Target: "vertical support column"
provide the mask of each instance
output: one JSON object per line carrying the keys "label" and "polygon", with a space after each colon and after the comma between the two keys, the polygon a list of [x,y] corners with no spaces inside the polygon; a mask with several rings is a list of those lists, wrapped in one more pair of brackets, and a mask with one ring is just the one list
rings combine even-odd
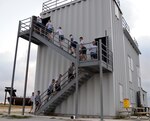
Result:
{"label": "vertical support column", "polygon": [[109,45],[107,33],[107,30],[105,30],[106,43],[106,64],[108,69],[109,63],[109,48],[108,50]]}
{"label": "vertical support column", "polygon": [[25,101],[26,97],[27,83],[28,76],[29,62],[30,56],[31,42],[32,33],[33,25],[32,27],[33,17],[31,17],[30,31],[29,36],[29,40],[28,51],[27,60],[26,71],[25,80],[24,91],[23,104],[22,115],[24,115],[25,109]]}
{"label": "vertical support column", "polygon": [[11,108],[12,96],[13,92],[14,80],[15,73],[16,65],[17,56],[18,48],[19,38],[19,34],[21,27],[21,21],[19,21],[18,29],[17,38],[15,51],[15,55],[14,59],[13,70],[12,76],[11,87],[10,100],[8,112],[9,116],[11,112]]}
{"label": "vertical support column", "polygon": [[78,118],[78,84],[79,86],[78,81],[79,81],[78,74],[79,60],[79,46],[77,43],[77,46],[76,51],[77,49],[76,54],[76,61],[75,65],[76,69],[76,86],[75,99],[75,118]]}
{"label": "vertical support column", "polygon": [[6,105],[6,101],[7,95],[7,91],[5,91],[5,94],[4,105]]}
{"label": "vertical support column", "polygon": [[100,39],[99,44],[99,68],[100,82],[100,104],[101,110],[100,108],[101,113],[101,117],[100,115],[101,118],[101,121],[103,121],[104,117],[103,119],[103,76],[102,63],[102,44]]}

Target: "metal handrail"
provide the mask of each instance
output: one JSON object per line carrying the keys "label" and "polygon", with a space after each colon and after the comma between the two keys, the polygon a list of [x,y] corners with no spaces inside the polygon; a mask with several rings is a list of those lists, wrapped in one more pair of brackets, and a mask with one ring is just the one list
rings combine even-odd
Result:
{"label": "metal handrail", "polygon": [[30,16],[29,18],[22,20],[21,23],[20,32],[28,31],[30,29],[31,25],[31,20],[32,18]]}
{"label": "metal handrail", "polygon": [[130,28],[126,21],[124,17],[122,17],[122,24],[123,28],[125,28],[130,34]]}
{"label": "metal handrail", "polygon": [[[112,67],[113,63],[113,59],[111,58],[113,58],[113,54],[111,50],[109,50],[108,46],[107,46],[102,43],[101,42],[102,50],[102,61],[106,63],[104,64],[108,64],[107,65]],[[93,48],[89,46],[93,43],[91,42],[88,43],[84,43],[83,46],[85,46],[87,51],[88,51],[86,55],[87,56],[87,60],[84,60],[84,62],[91,61],[95,61],[99,60],[98,56],[99,58],[99,53],[98,46],[97,46],[96,51],[97,58],[93,59],[91,57],[90,51],[88,50],[92,49]],[[95,45],[99,45],[97,41],[97,44]]]}
{"label": "metal handrail", "polygon": [[[102,43],[101,45],[102,47],[102,57],[103,57],[102,61],[106,63],[104,64],[108,64],[107,65],[112,67],[113,62],[112,57],[113,59],[112,55],[112,51],[109,50],[108,46],[107,46]],[[49,32],[48,31],[46,27],[47,26],[42,25],[42,24],[39,26],[36,21],[37,20],[33,20],[33,31],[34,31],[40,35],[48,40],[49,40],[48,37]],[[20,32],[28,31],[30,29],[31,23],[31,18],[28,18],[21,21],[21,27]],[[64,37],[63,45],[62,46],[63,50],[67,52],[68,53],[70,53],[70,48],[71,40],[68,39]],[[53,31],[53,36],[52,40],[49,41],[54,44],[59,47],[60,47],[59,42],[59,40],[58,33],[57,33]],[[94,61],[99,59],[98,56],[99,58],[99,53],[98,53],[99,51],[97,47],[96,49],[97,53],[95,54],[97,54],[97,58],[95,59],[90,58],[91,54],[90,56],[90,53],[87,53],[86,56],[88,57],[85,61],[84,59],[84,63],[86,61]],[[93,44],[92,43],[92,42],[88,43],[84,43],[83,46],[85,46],[87,50],[92,49],[89,45]],[[80,49],[78,50],[76,50],[76,52],[79,51],[80,53]],[[99,45],[98,42],[96,45],[100,46]],[[71,55],[75,57],[77,56],[73,55]],[[79,44],[76,45],[79,46]],[[82,61],[81,59],[80,61]]]}
{"label": "metal handrail", "polygon": [[[40,108],[37,108],[39,109],[34,112],[36,112],[49,101],[52,97],[56,95],[59,91],[57,93],[56,91],[52,93],[49,95],[47,94],[48,90],[47,88],[40,96],[41,101]],[[70,81],[69,77],[68,76],[68,71],[63,74],[59,83],[60,83],[61,90],[67,86],[72,80]],[[73,71],[73,75],[72,75],[74,79],[75,77],[75,68]]]}
{"label": "metal handrail", "polygon": [[[37,21],[33,21],[33,23],[34,31],[48,40],[55,45],[59,47],[60,47],[59,43],[59,39],[58,35],[59,37],[58,33],[54,32],[53,30],[52,34],[53,32],[53,38],[50,40],[49,40],[48,35],[49,33],[46,27],[47,26],[45,26],[41,24],[41,27],[38,26],[36,22]],[[64,37],[62,48],[62,49],[68,53],[70,53],[70,46],[71,40],[68,39]],[[41,32],[40,34],[40,30],[41,28]],[[75,58],[75,55],[71,55],[74,56]]]}
{"label": "metal handrail", "polygon": [[42,6],[42,12],[45,12],[57,7],[65,4],[73,1],[77,1],[75,0],[62,0],[64,1],[60,0],[49,0],[45,2],[44,2]]}

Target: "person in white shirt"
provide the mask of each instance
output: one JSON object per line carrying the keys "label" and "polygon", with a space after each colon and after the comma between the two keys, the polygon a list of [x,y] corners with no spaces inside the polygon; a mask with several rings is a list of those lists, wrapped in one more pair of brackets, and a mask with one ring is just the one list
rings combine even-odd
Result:
{"label": "person in white shirt", "polygon": [[81,44],[85,44],[83,37],[80,37],[79,40],[80,40],[79,42],[80,46]]}
{"label": "person in white shirt", "polygon": [[53,36],[53,26],[51,22],[51,20],[49,20],[46,25],[46,28],[48,32],[48,39],[51,40],[52,40]]}
{"label": "person in white shirt", "polygon": [[64,36],[63,31],[61,27],[59,27],[56,32],[57,34],[58,32],[59,38],[59,42],[60,48],[64,49],[63,48],[63,44]]}
{"label": "person in white shirt", "polygon": [[97,49],[98,49],[96,45],[96,43],[97,42],[93,41],[89,49],[91,57],[91,59],[97,59]]}
{"label": "person in white shirt", "polygon": [[42,24],[42,20],[38,15],[37,19],[37,23],[38,23]]}
{"label": "person in white shirt", "polygon": [[30,99],[28,103],[30,104],[31,102],[31,108],[29,113],[32,113],[34,103],[35,99],[34,92],[32,92],[32,97],[31,95]]}

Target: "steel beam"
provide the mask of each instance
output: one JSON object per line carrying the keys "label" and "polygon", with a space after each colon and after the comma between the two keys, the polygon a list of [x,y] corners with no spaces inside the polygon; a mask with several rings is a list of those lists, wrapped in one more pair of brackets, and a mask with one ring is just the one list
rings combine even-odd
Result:
{"label": "steel beam", "polygon": [[100,107],[101,115],[100,113],[101,121],[103,121],[104,117],[103,116],[103,76],[102,63],[102,44],[100,39],[99,44],[99,69],[100,83]]}
{"label": "steel beam", "polygon": [[30,29],[29,38],[28,51],[27,58],[26,71],[25,80],[24,91],[23,104],[22,115],[24,115],[25,109],[25,101],[26,97],[27,83],[28,76],[29,64],[30,55],[31,43],[32,32],[33,26],[32,27],[33,17],[31,17],[31,22]]}
{"label": "steel beam", "polygon": [[77,45],[76,51],[77,49],[76,54],[76,61],[75,65],[76,69],[76,87],[75,98],[76,96],[75,101],[75,118],[78,118],[78,92],[79,84],[78,86],[79,79],[78,74],[79,60],[79,45]]}
{"label": "steel beam", "polygon": [[17,55],[18,50],[19,36],[21,25],[21,21],[19,21],[18,29],[17,38],[15,51],[15,55],[14,59],[13,70],[12,76],[11,87],[10,100],[8,111],[9,116],[11,112],[12,95],[13,93],[14,80],[16,67]]}

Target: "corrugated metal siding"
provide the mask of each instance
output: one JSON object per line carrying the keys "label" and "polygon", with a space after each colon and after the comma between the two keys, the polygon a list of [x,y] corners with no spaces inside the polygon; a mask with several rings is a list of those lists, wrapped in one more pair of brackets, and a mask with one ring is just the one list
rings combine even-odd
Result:
{"label": "corrugated metal siding", "polygon": [[[50,15],[46,16],[42,16],[45,17],[51,16],[51,20],[54,26],[55,30],[60,26],[61,26],[65,33],[66,38],[67,37],[71,34],[73,34],[76,39],[78,40],[80,36],[83,36],[87,42],[91,41],[96,38],[99,37],[104,36],[104,32],[102,28],[102,17],[101,0],[96,0],[92,1],[88,0],[84,1],[80,0],[82,1],[75,4],[71,4],[70,6],[66,6],[62,8],[50,12]],[[96,8],[98,9],[95,9]]]}
{"label": "corrugated metal siding", "polygon": [[121,109],[120,108],[122,107],[122,103],[120,103],[120,99],[119,95],[120,95],[119,85],[120,83],[123,87],[123,98],[127,98],[125,97],[126,93],[125,94],[126,90],[126,79],[125,75],[126,71],[125,65],[126,61],[124,60],[126,60],[124,54],[124,48],[123,35],[122,20],[122,16],[120,12],[120,18],[118,19],[115,14],[115,2],[112,1],[112,17],[113,33],[113,45],[112,43],[113,47],[112,46],[113,50],[113,59],[114,57],[113,65],[114,63],[113,67],[114,79],[113,77],[115,84],[116,88],[115,89],[116,97],[115,101],[116,105],[116,111]]}
{"label": "corrugated metal siding", "polygon": [[[137,73],[136,69],[136,65],[139,65],[139,56],[132,46],[129,41],[125,36],[122,29],[122,21],[120,19],[122,19],[120,13],[120,18],[119,21],[115,15],[114,5],[112,5],[113,19],[113,54],[114,58],[113,65],[114,80],[116,84],[116,110],[120,110],[123,106],[123,103],[120,103],[119,94],[119,84],[123,85],[123,98],[129,98],[129,94],[130,94],[129,90],[130,88],[134,90],[135,92],[138,91]],[[134,71],[132,77],[133,75],[133,84],[129,83],[129,78],[128,61],[128,56],[129,54],[132,58],[134,62]]]}
{"label": "corrugated metal siding", "polygon": [[[113,75],[110,73],[104,74],[103,86],[104,96],[104,115],[113,116],[115,115],[115,111],[119,110],[121,106],[119,98],[119,84],[123,84],[124,96],[125,98],[126,86],[126,80],[127,82],[126,73],[127,66],[125,69],[125,63],[128,64],[127,59],[125,53],[131,53],[123,51],[128,50],[133,47],[129,45],[125,46],[123,40],[123,31],[122,27],[121,12],[120,15],[120,19],[118,20],[115,15],[114,0],[90,0],[82,1],[80,2],[69,5],[59,9],[54,10],[50,12],[51,19],[55,29],[56,30],[60,25],[64,31],[66,38],[71,34],[73,34],[76,40],[81,36],[83,36],[86,42],[92,41],[94,38],[105,36],[105,29],[110,40],[110,48],[112,48],[114,59],[113,71]],[[35,89],[39,89],[43,91],[47,88],[53,78],[57,79],[59,74],[66,72],[71,62],[60,55],[53,50],[44,46],[38,48],[37,65]],[[95,73],[95,76],[82,86],[79,91],[79,114],[84,115],[100,115],[100,102],[99,75]],[[73,94],[66,100],[60,105],[56,108],[55,112],[65,114],[75,114],[75,95]],[[137,55],[136,57],[134,51],[132,56],[135,56],[135,60],[139,61]],[[112,18],[112,24],[111,21],[111,16]],[[112,16],[110,15],[112,11]],[[136,86],[136,81],[135,84]]]}
{"label": "corrugated metal siding", "polygon": [[[103,21],[105,21],[105,17],[109,16],[109,10],[107,10],[107,6],[104,11],[102,5],[104,4],[106,7],[109,2],[109,1],[103,3],[102,1],[103,0],[85,0],[87,1],[82,1],[78,3],[58,9],[50,13],[51,19],[54,26],[55,30],[60,26],[63,28],[66,38],[70,34],[72,33],[76,39],[77,41],[80,36],[83,36],[86,42],[92,41],[94,39],[98,37],[101,37],[105,35],[105,30],[109,28],[110,27],[103,27],[108,24],[106,23],[108,22],[109,24],[109,20],[103,25]],[[69,66],[71,62],[66,59],[54,51],[45,47],[39,47],[38,51],[37,64],[36,80],[35,89],[39,89],[43,92],[47,87],[52,79],[53,78],[57,78],[60,72],[65,72]],[[99,84],[99,76],[97,73],[96,75],[81,87],[79,93],[79,114],[84,115],[99,115],[100,113],[100,96],[99,91],[100,93]],[[112,106],[111,100],[113,96],[114,95],[109,93],[112,92],[113,87],[111,86],[113,82],[111,75],[112,74],[104,74],[103,86],[104,94],[104,114],[106,115],[110,115],[110,109]],[[74,114],[75,108],[75,95],[73,94],[66,100],[60,105],[56,108],[55,112],[57,113],[68,114]],[[105,10],[107,11],[105,14]]]}
{"label": "corrugated metal siding", "polygon": [[[125,35],[125,44],[126,48],[125,46],[126,50],[126,56],[125,54],[126,58],[126,61],[127,65],[126,63],[127,75],[128,88],[127,93],[128,91],[128,97],[130,97],[129,89],[133,89],[135,93],[134,97],[136,98],[136,94],[137,91],[139,91],[138,84],[138,80],[137,67],[136,69],[137,66],[140,67],[139,58],[139,56],[136,51],[135,51],[126,37]],[[133,60],[133,62],[134,70],[132,74],[132,80],[133,78],[132,82],[133,80],[132,84],[130,81],[129,83],[129,71],[128,60],[128,56],[130,56]],[[136,104],[136,99],[135,100],[134,104]]]}
{"label": "corrugated metal siding", "polygon": [[45,91],[48,87],[51,82],[51,81],[53,78],[56,79],[58,78],[59,74],[62,74],[66,72],[69,66],[68,66],[70,62],[62,56],[57,53],[53,50],[45,46],[41,46],[39,47],[38,48],[37,65],[36,73],[35,86],[35,90],[38,91],[36,90],[41,90],[41,92]]}
{"label": "corrugated metal siding", "polygon": [[[89,80],[88,81],[88,82],[83,85],[82,86],[79,91],[79,104],[78,108],[79,114],[84,115],[99,115],[100,113],[100,97],[99,78],[99,74],[97,74]],[[75,101],[75,96],[74,94],[72,95],[60,105],[56,108],[55,113],[68,114],[74,114],[75,108],[74,109],[75,105],[74,99]],[[107,78],[105,77],[109,77],[107,73],[106,75],[104,75],[103,85],[104,95],[104,108],[105,106],[104,113],[105,115],[109,115],[108,104],[109,104],[109,100],[111,100],[110,96],[109,98],[109,93],[108,84],[109,82]]]}

